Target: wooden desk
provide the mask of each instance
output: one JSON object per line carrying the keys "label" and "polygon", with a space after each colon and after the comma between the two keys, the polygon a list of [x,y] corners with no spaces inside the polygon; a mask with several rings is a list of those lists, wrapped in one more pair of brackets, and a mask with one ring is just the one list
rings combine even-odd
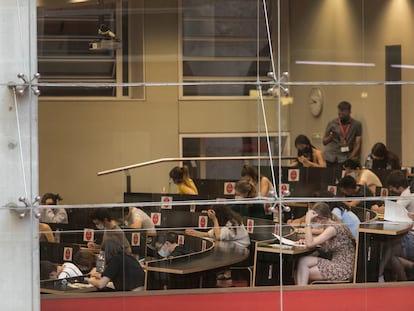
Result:
{"label": "wooden desk", "polygon": [[[169,259],[156,260],[147,262],[147,273],[148,281],[151,282],[151,273],[153,276],[157,273],[164,273],[164,281],[169,282],[170,277],[175,278],[175,280],[179,282],[187,277],[192,277],[193,281],[198,280],[198,287],[203,287],[203,276],[205,272],[211,271],[230,266],[241,262],[247,259],[249,255],[249,250],[246,248],[238,246],[231,242],[222,241],[207,242],[212,243],[213,247],[209,248],[204,251],[188,255],[180,256]],[[148,289],[153,289],[154,284],[148,284]],[[184,277],[176,277],[179,275]],[[193,285],[197,283],[194,281]]]}
{"label": "wooden desk", "polygon": [[410,231],[413,225],[412,223],[402,223],[383,221],[372,221],[374,222],[364,223],[360,224],[358,231],[360,233],[368,233],[384,235],[400,235]]}
{"label": "wooden desk", "polygon": [[[314,250],[301,246],[290,246],[284,245],[277,247],[278,241],[276,238],[271,240],[256,242],[254,255],[253,286],[262,285],[276,285],[274,286],[280,285],[280,264],[283,264],[283,268],[282,275],[283,285],[290,285],[294,284],[293,275],[293,268],[296,257],[312,252]],[[289,239],[296,240],[300,239],[302,235],[294,232],[286,235]],[[263,275],[258,277],[258,270]],[[262,278],[264,274],[265,279]],[[260,256],[264,258],[259,258]]]}
{"label": "wooden desk", "polygon": [[413,225],[412,223],[401,223],[382,221],[374,221],[366,223],[361,223],[358,230],[358,235],[356,241],[355,266],[354,267],[354,282],[378,282],[378,273],[380,261],[382,253],[382,243],[387,237],[390,238],[400,236],[410,231]]}
{"label": "wooden desk", "polygon": [[[44,280],[40,281],[40,293],[45,294],[56,294],[81,293],[96,292],[97,288],[94,286],[89,286],[85,281],[84,277],[80,276],[81,277],[76,277],[64,279],[48,280]],[[80,284],[79,287],[75,287],[76,284]],[[85,286],[80,285],[85,283]],[[73,284],[73,288],[71,285],[69,284]]]}

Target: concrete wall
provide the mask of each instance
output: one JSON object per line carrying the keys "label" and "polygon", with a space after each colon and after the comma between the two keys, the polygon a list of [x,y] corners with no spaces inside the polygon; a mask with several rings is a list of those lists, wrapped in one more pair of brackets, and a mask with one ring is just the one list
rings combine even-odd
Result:
{"label": "concrete wall", "polygon": [[30,212],[21,220],[16,213],[7,206],[12,205],[23,211],[23,204],[18,201],[19,197],[26,197],[31,203],[38,193],[37,122],[37,98],[33,96],[32,91],[26,91],[24,96],[17,96],[16,101],[12,91],[8,87],[9,82],[22,83],[16,76],[20,71],[30,77],[35,73],[36,55],[36,39],[34,35],[35,17],[35,1],[23,0],[25,1],[3,0],[1,4],[0,15],[0,122],[0,160],[1,164],[0,175],[0,245],[1,252],[0,261],[0,290],[1,294],[0,305],[0,310],[39,310],[38,239],[37,235],[38,227],[38,221]]}

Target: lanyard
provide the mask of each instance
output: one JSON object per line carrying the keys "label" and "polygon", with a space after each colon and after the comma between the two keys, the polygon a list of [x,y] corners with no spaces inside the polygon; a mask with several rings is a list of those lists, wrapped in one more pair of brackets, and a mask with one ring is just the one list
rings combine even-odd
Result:
{"label": "lanyard", "polygon": [[340,119],[341,118],[338,118],[339,128],[341,132],[344,139],[344,145],[348,144],[346,142],[346,138],[348,133],[350,129],[350,125],[352,124],[348,123],[345,129],[344,128]]}

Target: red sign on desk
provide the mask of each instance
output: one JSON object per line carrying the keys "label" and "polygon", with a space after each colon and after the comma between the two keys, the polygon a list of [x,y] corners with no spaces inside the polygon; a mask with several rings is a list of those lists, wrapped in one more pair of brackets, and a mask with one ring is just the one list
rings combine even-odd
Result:
{"label": "red sign on desk", "polygon": [[170,204],[173,200],[173,197],[169,196],[161,196],[161,204],[162,202],[161,207],[163,209],[172,209],[172,205]]}
{"label": "red sign on desk", "polygon": [[288,172],[288,181],[290,182],[294,182],[299,181],[300,177],[300,170],[298,169],[289,169]]}
{"label": "red sign on desk", "polygon": [[248,233],[253,233],[254,229],[254,220],[252,219],[247,219],[247,224],[246,222],[247,227],[246,229]]}
{"label": "red sign on desk", "polygon": [[381,188],[381,194],[380,195],[384,197],[388,196],[388,192],[389,193],[387,188]]}
{"label": "red sign on desk", "polygon": [[225,182],[224,185],[224,194],[227,195],[234,195],[235,193],[235,183],[233,182]]}
{"label": "red sign on desk", "polygon": [[206,228],[207,226],[208,220],[208,216],[199,216],[198,227],[201,228]]}
{"label": "red sign on desk", "polygon": [[94,240],[94,231],[93,229],[85,228],[83,234],[83,241],[89,242],[93,242]]}
{"label": "red sign on desk", "polygon": [[72,259],[73,249],[70,247],[64,247],[63,254],[63,261],[72,261]]}
{"label": "red sign on desk", "polygon": [[288,184],[280,184],[280,196],[284,196],[284,194],[289,193],[290,189],[290,185]]}
{"label": "red sign on desk", "polygon": [[280,230],[279,229],[279,224],[275,224],[274,229],[274,233],[277,235],[279,235]]}
{"label": "red sign on desk", "polygon": [[329,185],[327,190],[333,194],[334,195],[338,194],[337,193],[337,187],[332,185]]}
{"label": "red sign on desk", "polygon": [[133,232],[131,236],[131,246],[140,246],[140,233],[136,232]]}
{"label": "red sign on desk", "polygon": [[161,213],[151,213],[151,216],[152,222],[155,223],[153,224],[157,226],[161,225]]}

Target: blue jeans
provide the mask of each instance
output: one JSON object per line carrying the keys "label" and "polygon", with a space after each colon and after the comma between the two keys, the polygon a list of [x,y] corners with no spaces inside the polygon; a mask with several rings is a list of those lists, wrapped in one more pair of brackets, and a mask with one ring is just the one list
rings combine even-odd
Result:
{"label": "blue jeans", "polygon": [[408,232],[408,233],[404,235],[401,241],[401,245],[403,252],[405,258],[410,259],[414,259],[414,235],[412,232]]}

